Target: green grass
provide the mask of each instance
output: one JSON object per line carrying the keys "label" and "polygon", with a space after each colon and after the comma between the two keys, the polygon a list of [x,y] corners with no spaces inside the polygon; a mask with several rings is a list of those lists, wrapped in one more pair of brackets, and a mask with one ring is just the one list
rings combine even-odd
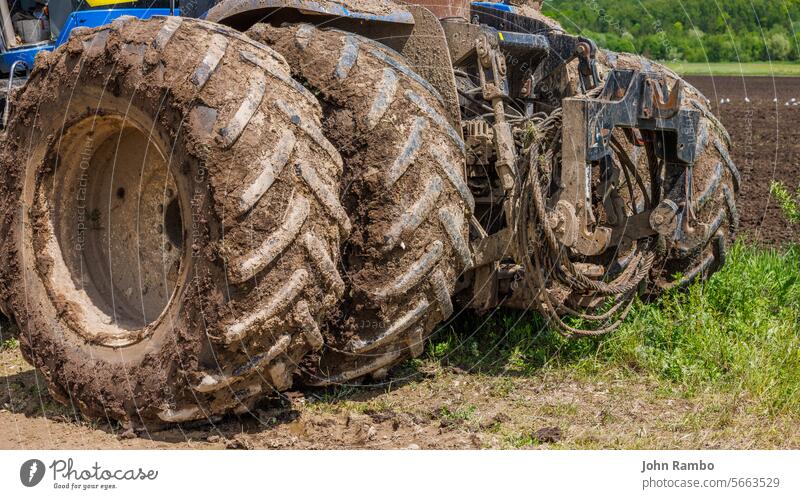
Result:
{"label": "green grass", "polygon": [[0,351],[8,350],[12,350],[18,348],[19,344],[18,340],[15,338],[8,339],[4,339],[0,341]]}
{"label": "green grass", "polygon": [[722,391],[747,400],[761,413],[800,415],[800,246],[776,251],[737,244],[731,249],[725,267],[706,283],[696,283],[688,291],[668,293],[655,303],[638,303],[620,330],[604,337],[567,340],[547,328],[536,314],[498,314],[487,317],[465,317],[447,326],[430,343],[428,354],[440,362],[479,372],[530,375],[557,369],[594,377],[601,374],[649,376],[656,380],[662,389],[688,396],[709,390]]}
{"label": "green grass", "polygon": [[667,66],[682,76],[704,75],[719,76],[800,76],[800,63],[782,62],[761,62],[741,63],[733,62],[709,63],[666,62]]}
{"label": "green grass", "polygon": [[777,201],[784,215],[789,222],[795,224],[800,224],[800,186],[797,187],[794,193],[790,192],[789,188],[781,182],[772,181],[770,188],[770,193]]}
{"label": "green grass", "polygon": [[0,351],[16,349],[19,345],[16,335],[17,331],[16,326],[11,324],[6,318],[0,315]]}

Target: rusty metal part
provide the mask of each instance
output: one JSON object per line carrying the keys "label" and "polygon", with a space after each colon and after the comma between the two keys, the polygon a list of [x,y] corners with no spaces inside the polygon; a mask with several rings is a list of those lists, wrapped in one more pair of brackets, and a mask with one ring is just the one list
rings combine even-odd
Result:
{"label": "rusty metal part", "polygon": [[578,237],[578,220],[571,204],[561,199],[556,205],[555,209],[548,218],[548,224],[561,242],[566,246],[574,246]]}
{"label": "rusty metal part", "polygon": [[669,119],[676,115],[680,110],[680,105],[683,99],[683,80],[677,80],[672,89],[668,92],[666,100],[663,95],[665,84],[662,79],[656,79],[648,76],[645,81],[642,109],[641,115],[645,118]]}
{"label": "rusty metal part", "polygon": [[464,19],[458,18],[441,19],[441,24],[445,33],[447,44],[453,64],[457,66],[461,65],[471,55],[475,49],[474,42],[484,29],[482,26],[468,22]]}
{"label": "rusty metal part", "polygon": [[[699,127],[700,111],[686,107],[681,107],[679,102],[671,105],[672,97],[665,103],[660,93],[651,91],[656,87],[665,88],[666,84],[662,75],[631,70],[613,70],[607,77],[604,86],[596,98],[578,97],[565,99],[565,106],[573,106],[575,100],[584,101],[586,119],[583,126],[584,130],[576,129],[573,133],[586,135],[587,147],[586,161],[596,161],[610,154],[611,132],[616,128],[630,128],[660,132],[669,132],[655,134],[658,144],[658,155],[668,161],[682,163],[688,165],[694,163],[696,151],[696,137]],[[670,94],[681,95],[681,83]]]}
{"label": "rusty metal part", "polygon": [[[563,100],[563,141],[560,200],[571,204],[578,220],[578,236],[573,246],[580,254],[597,255],[622,239],[619,227],[613,236],[609,227],[595,227],[595,218],[592,211],[590,182],[593,163],[610,168],[599,186],[608,222],[612,228],[622,223],[626,217],[621,208],[620,199],[615,187],[618,177],[614,172],[613,153],[621,149],[612,147],[614,139],[612,133],[615,128],[623,128],[656,131],[657,155],[666,161],[681,162],[686,165],[685,177],[686,182],[680,197],[688,199],[686,206],[691,208],[691,170],[696,148],[695,135],[700,115],[699,111],[680,107],[683,85],[678,81],[669,92],[662,76],[629,70],[617,70],[611,72],[597,98],[582,96]],[[689,234],[694,230],[690,225],[691,209],[680,219],[685,233]],[[637,237],[647,233],[648,227],[637,219],[637,224],[630,228]]]}
{"label": "rusty metal part", "polygon": [[624,222],[613,227],[611,237],[610,246],[619,246],[625,243],[625,241],[633,241],[651,236],[657,234],[657,230],[653,228],[650,216],[654,212],[649,210],[644,212],[629,216],[625,218]]}
{"label": "rusty metal part", "polygon": [[477,164],[480,165],[488,166],[494,153],[494,133],[492,128],[484,119],[472,119],[463,122],[464,138],[469,153],[467,157],[467,165],[473,165]]}
{"label": "rusty metal part", "polygon": [[650,226],[659,234],[670,239],[674,238],[679,226],[679,208],[673,200],[669,199],[664,199],[651,213],[648,219]]}

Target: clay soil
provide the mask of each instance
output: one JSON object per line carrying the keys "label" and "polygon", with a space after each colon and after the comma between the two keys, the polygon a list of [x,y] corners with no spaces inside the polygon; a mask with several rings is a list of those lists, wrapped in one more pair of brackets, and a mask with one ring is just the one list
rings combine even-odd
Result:
{"label": "clay soil", "polygon": [[[266,402],[249,414],[211,424],[137,433],[128,432],[109,421],[81,419],[73,408],[56,403],[47,393],[40,376],[24,361],[11,340],[0,351],[0,448],[199,448],[529,448],[798,448],[800,443],[796,420],[754,415],[744,409],[746,401],[716,393],[701,393],[689,398],[664,390],[654,379],[609,374],[588,377],[566,371],[546,371],[528,376],[472,374],[428,359],[394,373],[391,383],[328,390],[289,393],[285,398]],[[771,180],[780,180],[795,188],[800,180],[800,106],[783,105],[793,97],[800,100],[800,79],[694,77],[689,80],[708,96],[734,140],[734,158],[742,171],[743,185],[738,201],[742,222],[741,237],[767,247],[800,242],[800,237],[788,227],[768,193]],[[9,324],[1,322],[3,339],[9,338]]]}

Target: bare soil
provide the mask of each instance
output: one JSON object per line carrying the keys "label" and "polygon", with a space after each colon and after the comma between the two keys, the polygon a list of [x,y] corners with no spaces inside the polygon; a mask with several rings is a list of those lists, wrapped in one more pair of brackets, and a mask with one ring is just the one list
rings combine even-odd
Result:
{"label": "bare soil", "polygon": [[[605,375],[591,378],[567,371],[545,371],[529,376],[491,376],[469,373],[425,360],[419,368],[399,370],[388,383],[289,393],[282,399],[265,402],[247,414],[204,425],[134,433],[102,420],[82,420],[71,407],[59,404],[47,394],[43,381],[12,345],[0,350],[0,449],[15,448],[299,448],[413,448],[800,448],[799,419],[754,413],[749,402],[736,394],[709,392],[684,396],[647,377]],[[788,226],[768,194],[770,180],[777,179],[795,187],[800,177],[800,106],[783,106],[795,93],[800,100],[800,79],[728,78],[693,78],[689,80],[708,96],[734,140],[734,157],[745,179],[738,201],[742,222],[741,237],[770,246],[800,241],[800,237]],[[2,324],[3,339],[9,338],[7,324]],[[724,97],[732,102],[719,105]]]}
{"label": "bare soil", "polygon": [[[741,172],[743,184],[736,200],[741,217],[740,236],[750,241],[770,246],[775,246],[800,242],[800,234],[788,224],[779,207],[769,194],[770,183],[774,180],[783,182],[793,190],[800,184],[800,78],[743,77],[688,77],[688,81],[697,87],[711,102],[711,109],[721,120],[730,134],[734,145],[733,158]],[[799,103],[795,106],[791,99]]]}

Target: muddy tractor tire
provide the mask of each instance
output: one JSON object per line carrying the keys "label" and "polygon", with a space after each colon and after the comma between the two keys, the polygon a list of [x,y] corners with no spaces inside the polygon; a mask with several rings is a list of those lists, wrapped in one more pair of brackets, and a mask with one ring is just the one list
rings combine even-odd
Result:
{"label": "muddy tractor tire", "polygon": [[348,289],[337,321],[330,324],[328,341],[321,354],[304,363],[306,384],[323,385],[343,383],[368,374],[380,379],[391,366],[422,353],[424,342],[440,322],[453,314],[451,297],[460,274],[472,263],[468,240],[468,223],[475,203],[464,178],[465,152],[461,136],[446,119],[447,114],[438,91],[412,70],[401,55],[378,42],[335,30],[323,30],[307,24],[277,28],[264,24],[254,26],[247,35],[267,44],[286,57],[295,75],[314,89],[325,107],[326,134],[345,157],[343,203],[353,222],[353,232],[342,248],[342,264]]}
{"label": "muddy tractor tire", "polygon": [[321,133],[321,106],[314,96],[292,78],[286,61],[272,50],[228,28],[202,21],[163,16],[145,21],[122,18],[105,28],[76,30],[68,43],[51,54],[41,54],[29,82],[18,96],[2,160],[5,180],[1,199],[4,219],[10,230],[2,242],[2,299],[19,325],[23,356],[41,371],[55,397],[89,416],[120,420],[136,427],[207,419],[250,409],[262,396],[290,387],[300,359],[324,344],[319,327],[345,290],[336,266],[341,239],[346,238],[351,224],[338,200],[342,159]]}
{"label": "muddy tractor tire", "polygon": [[[696,89],[684,81],[684,92],[683,105],[700,111],[701,117],[697,132],[696,160],[691,169],[691,175],[686,179],[687,170],[683,166],[667,164],[659,181],[662,197],[672,189],[684,190],[688,181],[691,194],[690,226],[671,247],[664,250],[662,256],[651,270],[651,294],[657,294],[665,289],[684,286],[698,279],[705,279],[722,267],[726,253],[735,237],[739,222],[736,198],[742,179],[739,171],[730,155],[731,139],[721,124],[710,111],[706,98]],[[604,52],[599,59],[601,75],[613,69],[634,69],[640,71],[656,72],[665,76],[671,88],[681,77],[664,66],[635,55]],[[644,176],[646,187],[652,190],[652,182]]]}

